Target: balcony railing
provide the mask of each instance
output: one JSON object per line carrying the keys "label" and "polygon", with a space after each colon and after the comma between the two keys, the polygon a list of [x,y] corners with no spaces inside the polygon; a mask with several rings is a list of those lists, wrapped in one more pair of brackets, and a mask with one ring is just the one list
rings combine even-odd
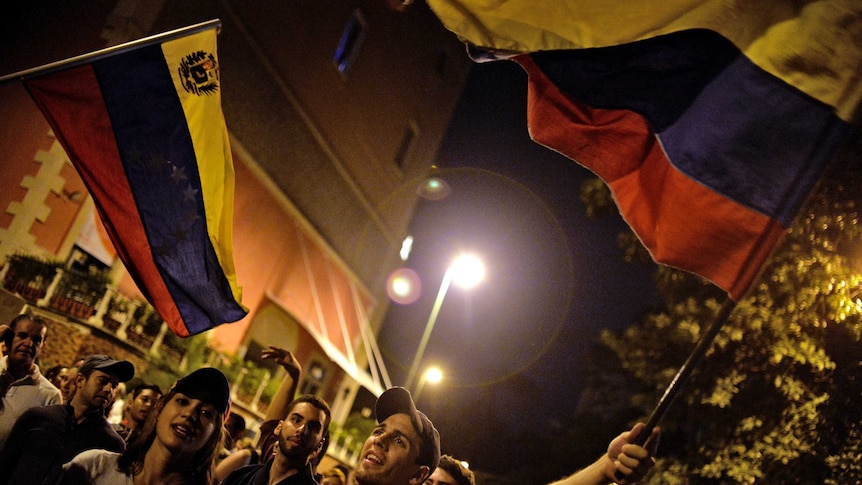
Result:
{"label": "balcony railing", "polygon": [[[146,301],[123,294],[104,274],[80,272],[64,267],[61,263],[43,260],[30,255],[16,254],[8,257],[0,272],[0,284],[6,290],[19,296],[33,306],[45,309],[65,317],[69,320],[100,329],[136,349],[142,354],[165,362],[179,370],[185,368],[184,361],[187,357],[191,339],[182,339],[172,334],[167,325],[151,305]],[[242,386],[236,388],[234,398],[251,411],[264,413],[271,397],[263,392],[269,385],[270,376],[266,373],[261,384],[260,379],[248,382],[254,388],[246,389]],[[251,362],[230,362],[243,367],[253,367]],[[206,361],[220,362],[226,359],[203,357]],[[236,373],[234,368],[221,369],[228,375]],[[244,403],[247,395],[252,397]],[[250,371],[260,373],[255,368]]]}
{"label": "balcony railing", "polygon": [[[0,283],[5,290],[18,295],[32,305],[43,308],[77,322],[100,329],[135,348],[144,355],[159,358],[179,369],[184,368],[183,362],[189,351],[189,339],[182,339],[172,334],[166,324],[148,302],[122,294],[104,275],[84,273],[66,268],[59,263],[19,254],[10,256],[0,271]],[[233,402],[263,417],[277,385],[268,371],[236,358],[230,358],[213,352],[204,359],[223,370],[232,383],[231,393]],[[351,466],[356,465],[365,438],[341,428],[333,423],[331,441],[327,454]]]}

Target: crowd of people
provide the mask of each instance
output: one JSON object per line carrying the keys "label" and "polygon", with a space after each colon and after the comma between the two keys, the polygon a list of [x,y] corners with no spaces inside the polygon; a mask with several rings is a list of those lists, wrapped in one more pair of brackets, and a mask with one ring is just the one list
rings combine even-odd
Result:
{"label": "crowd of people", "polygon": [[[89,355],[68,366],[55,366],[42,374],[37,363],[49,330],[47,320],[25,312],[0,327],[3,356],[0,360],[0,484],[125,485],[171,484],[193,485],[475,485],[475,476],[463,462],[441,452],[441,437],[429,417],[417,409],[410,392],[400,386],[384,390],[374,406],[376,426],[366,440],[354,470],[341,465],[318,471],[329,444],[330,404],[316,395],[295,395],[302,367],[292,353],[275,346],[263,351],[262,358],[271,359],[285,369],[285,376],[258,430],[259,438],[253,446],[246,440],[247,422],[237,413],[231,413],[230,385],[223,372],[211,367],[200,368],[179,379],[165,393],[156,385],[141,382],[124,395],[122,388],[135,377],[134,364],[105,355]],[[634,484],[652,468],[660,431],[652,429],[645,445],[635,444],[635,437],[647,432],[641,423],[611,441],[606,453],[589,466],[550,485]]]}

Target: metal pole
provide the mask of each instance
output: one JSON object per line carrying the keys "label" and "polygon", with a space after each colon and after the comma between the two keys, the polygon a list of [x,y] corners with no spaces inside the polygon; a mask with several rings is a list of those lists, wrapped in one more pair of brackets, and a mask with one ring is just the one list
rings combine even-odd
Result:
{"label": "metal pole", "polygon": [[92,52],[9,74],[0,77],[0,85],[12,81],[21,80],[83,65],[102,59],[143,47],[171,40],[213,28],[220,29],[222,24],[220,19],[212,20],[159,34]]}
{"label": "metal pole", "polygon": [[414,402],[418,402],[420,396],[427,382],[427,376],[425,372],[423,372],[419,379],[416,390],[413,393],[413,398]]}
{"label": "metal pole", "polygon": [[676,397],[682,389],[692,372],[703,359],[721,329],[735,308],[737,303],[731,299],[727,298],[715,317],[706,329],[693,350],[666,389],[663,395],[647,421],[644,432],[633,441],[637,444],[643,446],[650,435],[652,429],[656,427],[667,411]]}
{"label": "metal pole", "polygon": [[405,383],[405,388],[410,389],[419,367],[423,355],[437,318],[444,299],[452,280],[452,270],[450,266],[445,273],[433,307],[426,325],[425,330],[416,353]]}

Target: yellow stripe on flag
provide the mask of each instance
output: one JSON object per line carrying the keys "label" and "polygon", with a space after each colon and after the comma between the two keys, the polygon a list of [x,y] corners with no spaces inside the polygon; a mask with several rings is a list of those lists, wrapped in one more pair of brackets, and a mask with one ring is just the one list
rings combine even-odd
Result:
{"label": "yellow stripe on flag", "polygon": [[533,52],[545,50],[576,49],[619,45],[683,30],[699,28],[716,31],[735,44],[755,64],[816,99],[836,108],[836,115],[849,122],[862,98],[862,0],[823,0],[801,3],[795,0],[765,0],[734,2],[723,0],[646,0],[635,2],[625,1],[563,0],[428,0],[429,5],[445,26],[465,41],[476,46],[504,52]]}
{"label": "yellow stripe on flag", "polygon": [[[232,225],[233,219],[234,173],[228,134],[221,106],[221,86],[217,56],[216,29],[210,29],[188,36],[163,43],[162,48],[178,96],[181,102],[194,148],[200,179],[209,237],[236,301],[241,303],[241,289],[238,285],[233,259]],[[182,68],[194,66],[193,73],[187,73]]]}

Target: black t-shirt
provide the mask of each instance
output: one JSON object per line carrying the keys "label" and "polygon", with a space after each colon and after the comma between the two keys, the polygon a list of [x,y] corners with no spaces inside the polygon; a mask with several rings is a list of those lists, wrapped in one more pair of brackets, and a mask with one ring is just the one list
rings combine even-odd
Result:
{"label": "black t-shirt", "polygon": [[78,423],[74,416],[74,408],[68,405],[54,405],[29,409],[17,420],[10,433],[4,448],[0,453],[0,484],[30,484],[55,483],[61,474],[61,467],[81,452],[92,449],[102,449],[121,453],[125,448],[125,443],[100,412],[93,413]]}
{"label": "black t-shirt", "polygon": [[[263,464],[249,465],[240,468],[230,473],[221,483],[221,485],[268,485],[269,481],[269,474],[272,463],[272,457]],[[311,473],[310,467],[304,467],[299,473],[277,483],[276,485],[318,485]]]}

